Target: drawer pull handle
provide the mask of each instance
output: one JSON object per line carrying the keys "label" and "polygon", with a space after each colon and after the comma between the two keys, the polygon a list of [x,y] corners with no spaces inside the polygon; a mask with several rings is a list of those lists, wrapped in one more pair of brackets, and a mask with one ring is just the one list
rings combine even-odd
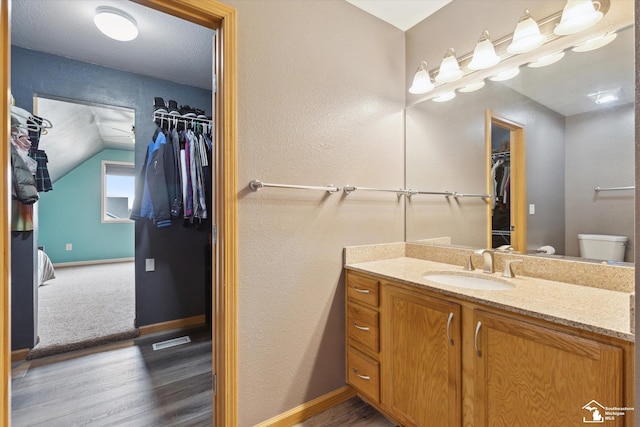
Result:
{"label": "drawer pull handle", "polygon": [[452,312],[450,312],[447,323],[447,327],[446,331],[447,333],[447,338],[451,346],[452,345],[453,346],[454,345],[454,341],[451,337],[450,333],[450,329],[451,323],[453,319],[454,315]]}
{"label": "drawer pull handle", "polygon": [[368,381],[369,380],[371,379],[370,376],[364,375],[359,374],[357,368],[353,368],[354,373],[360,378]]}
{"label": "drawer pull handle", "polygon": [[369,294],[370,292],[370,290],[366,289],[360,289],[354,286],[353,285],[353,289],[357,292],[365,294]]}
{"label": "drawer pull handle", "polygon": [[357,322],[354,321],[353,324],[357,329],[364,331],[369,331],[370,329],[369,327],[365,327],[361,326],[358,325]]}
{"label": "drawer pull handle", "polygon": [[475,350],[479,358],[480,356],[481,358],[482,354],[480,350],[479,351],[478,342],[479,332],[481,328],[482,325],[480,321],[478,321],[477,324],[475,332],[475,338],[474,340]]}

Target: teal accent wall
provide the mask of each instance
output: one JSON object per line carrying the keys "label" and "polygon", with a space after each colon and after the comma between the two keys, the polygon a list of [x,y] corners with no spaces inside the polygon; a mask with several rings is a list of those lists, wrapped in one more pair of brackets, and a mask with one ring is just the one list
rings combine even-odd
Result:
{"label": "teal accent wall", "polygon": [[[134,151],[106,149],[95,155],[55,182],[52,191],[41,193],[38,208],[39,229],[38,234],[38,246],[45,246],[45,251],[53,263],[99,260],[123,258],[133,258],[135,253],[134,242],[134,223],[101,223],[101,182],[102,160],[134,162]],[[72,243],[72,251],[66,251],[66,243]]]}

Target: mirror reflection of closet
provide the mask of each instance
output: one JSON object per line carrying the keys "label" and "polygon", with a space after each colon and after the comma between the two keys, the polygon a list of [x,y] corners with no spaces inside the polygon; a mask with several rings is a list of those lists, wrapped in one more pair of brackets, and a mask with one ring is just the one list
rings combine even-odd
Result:
{"label": "mirror reflection of closet", "polygon": [[526,184],[524,128],[516,123],[501,117],[487,110],[486,127],[486,142],[489,160],[488,191],[491,196],[489,207],[489,228],[488,247],[492,248],[526,253]]}

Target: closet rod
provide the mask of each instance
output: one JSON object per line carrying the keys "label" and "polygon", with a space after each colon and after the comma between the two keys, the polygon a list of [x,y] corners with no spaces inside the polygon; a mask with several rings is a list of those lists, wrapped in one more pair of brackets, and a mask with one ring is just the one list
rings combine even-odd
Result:
{"label": "closet rod", "polygon": [[392,192],[398,194],[396,195],[400,196],[407,193],[407,190],[399,189],[393,190],[395,189],[383,189],[377,188],[361,187],[349,185],[345,185],[343,189],[346,194],[350,194],[351,192],[359,190],[362,191],[388,192]]}
{"label": "closet rod", "polygon": [[313,186],[301,185],[285,184],[267,183],[257,180],[252,180],[249,184],[250,189],[254,191],[258,191],[259,189],[267,187],[280,188],[297,189],[312,190],[325,191],[331,193],[339,192],[342,188],[335,186],[331,185],[327,186]]}
{"label": "closet rod", "polygon": [[635,190],[635,186],[628,186],[624,187],[611,187],[607,188],[595,187],[594,190],[595,192],[608,191],[630,190]]}
{"label": "closet rod", "polygon": [[180,121],[197,122],[207,124],[211,124],[213,120],[209,119],[205,119],[194,117],[190,117],[186,116],[167,113],[162,112],[154,111],[153,116],[153,120],[157,119],[180,120]]}

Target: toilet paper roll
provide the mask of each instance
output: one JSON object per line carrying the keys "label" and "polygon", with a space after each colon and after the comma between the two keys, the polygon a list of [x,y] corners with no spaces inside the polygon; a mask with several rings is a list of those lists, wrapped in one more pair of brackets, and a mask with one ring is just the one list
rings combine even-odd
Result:
{"label": "toilet paper roll", "polygon": [[542,246],[537,249],[537,252],[542,253],[551,254],[551,255],[556,253],[554,252],[556,252],[554,247],[547,245],[543,246]]}

